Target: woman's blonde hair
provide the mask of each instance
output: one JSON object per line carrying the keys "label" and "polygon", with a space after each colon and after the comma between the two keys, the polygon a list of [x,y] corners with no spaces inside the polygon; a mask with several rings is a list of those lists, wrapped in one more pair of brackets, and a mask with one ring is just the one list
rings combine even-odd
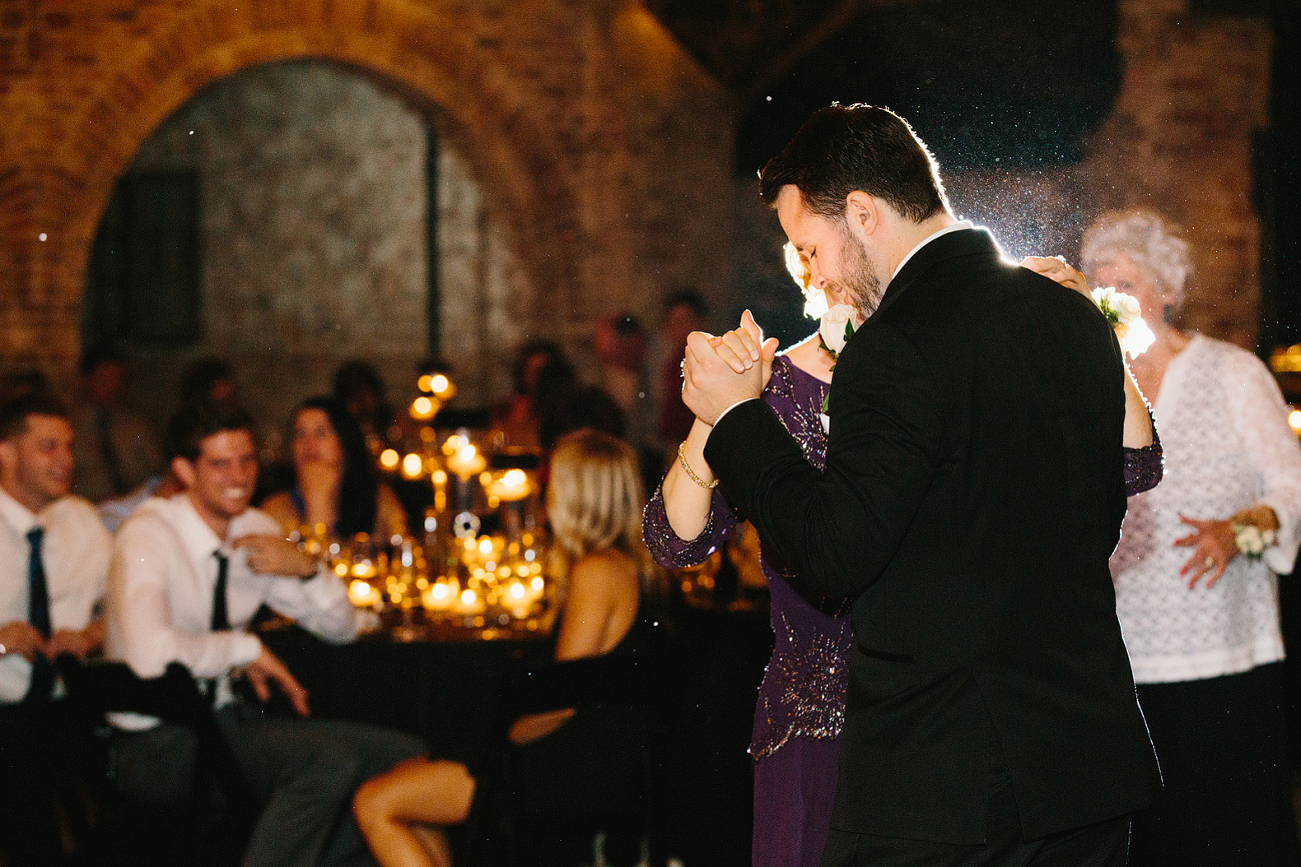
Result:
{"label": "woman's blonde hair", "polygon": [[571,558],[576,559],[592,552],[611,548],[634,555],[641,544],[640,530],[644,496],[635,453],[627,443],[608,434],[586,428],[563,437],[556,445],[551,458],[548,494],[548,513],[556,542]]}
{"label": "woman's blonde hair", "polygon": [[1192,272],[1189,243],[1179,236],[1178,230],[1151,211],[1135,209],[1127,211],[1113,211],[1102,214],[1084,234],[1081,246],[1082,271],[1091,277],[1100,268],[1113,263],[1119,255],[1130,260],[1154,286],[1175,296],[1175,309],[1182,303],[1184,290]]}

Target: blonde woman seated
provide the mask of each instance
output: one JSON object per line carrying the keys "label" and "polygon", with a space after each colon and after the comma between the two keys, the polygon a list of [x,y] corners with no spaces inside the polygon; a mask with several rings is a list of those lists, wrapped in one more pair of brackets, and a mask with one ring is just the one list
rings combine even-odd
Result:
{"label": "blonde woman seated", "polygon": [[359,533],[373,534],[384,540],[407,532],[406,515],[392,490],[379,480],[361,428],[339,401],[328,397],[308,399],[296,409],[291,428],[291,445],[296,481],[292,489],[268,497],[261,505],[288,533],[305,526],[324,525],[330,537],[349,538]]}
{"label": "blonde woman seated", "polygon": [[[641,540],[641,517],[644,501],[636,455],[629,445],[609,435],[586,428],[560,439],[551,458],[547,507],[556,545],[562,550],[569,563],[555,652],[556,661],[634,653],[644,639],[639,625],[644,586],[653,568]],[[450,852],[441,828],[466,821],[480,787],[473,772],[464,764],[443,760],[414,760],[365,783],[354,797],[354,814],[381,867],[451,864]],[[548,802],[579,796],[587,766],[627,753],[627,740],[617,725],[608,725],[610,709],[567,709],[519,717],[510,728],[509,738],[516,746],[516,775],[547,789]]]}

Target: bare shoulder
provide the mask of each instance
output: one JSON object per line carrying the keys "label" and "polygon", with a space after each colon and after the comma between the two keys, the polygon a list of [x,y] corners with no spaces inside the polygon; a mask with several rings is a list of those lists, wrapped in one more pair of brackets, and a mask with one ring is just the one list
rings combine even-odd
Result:
{"label": "bare shoulder", "polygon": [[259,508],[273,519],[282,528],[288,530],[296,528],[301,521],[296,509],[288,492],[282,491],[265,498]]}

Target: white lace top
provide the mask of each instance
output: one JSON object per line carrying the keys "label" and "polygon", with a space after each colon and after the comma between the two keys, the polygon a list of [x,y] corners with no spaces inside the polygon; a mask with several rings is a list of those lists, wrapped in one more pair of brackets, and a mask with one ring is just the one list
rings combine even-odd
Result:
{"label": "white lace top", "polygon": [[[1165,454],[1165,478],[1155,489],[1131,498],[1120,544],[1110,561],[1117,591],[1117,607],[1137,683],[1184,681],[1237,673],[1284,658],[1277,602],[1277,573],[1291,573],[1301,537],[1301,446],[1287,422],[1288,408],[1272,375],[1257,357],[1231,344],[1198,335],[1170,362],[1153,408]],[[1263,562],[1236,555],[1217,585],[1207,590],[1204,580],[1192,590],[1178,572],[1193,550],[1173,543],[1193,530],[1179,518],[1224,519],[1258,502],[1272,506],[1281,523],[1277,544],[1266,551]]]}

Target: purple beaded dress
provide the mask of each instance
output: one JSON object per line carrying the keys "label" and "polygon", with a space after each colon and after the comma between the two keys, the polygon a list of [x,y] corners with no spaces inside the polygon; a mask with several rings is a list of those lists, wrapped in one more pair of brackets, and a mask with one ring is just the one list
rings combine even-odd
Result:
{"label": "purple beaded dress", "polygon": [[[843,723],[848,677],[847,661],[852,641],[847,603],[810,604],[793,589],[772,552],[763,545],[761,560],[770,591],[771,622],[775,633],[774,650],[760,687],[750,752],[755,757],[753,867],[817,867],[829,832],[831,811],[838,775],[839,737]],[[783,355],[774,360],[771,379],[762,396],[798,443],[808,461],[820,470],[825,466],[826,440],[819,415],[829,385],[796,367]],[[661,487],[645,508],[644,536],[650,552],[663,567],[678,568],[699,564],[721,546],[738,520],[716,488],[705,528],[695,540],[680,540],[668,523]],[[1125,451],[1126,491],[1131,495],[1154,486],[1161,477],[1161,454],[1159,441],[1149,448]]]}

